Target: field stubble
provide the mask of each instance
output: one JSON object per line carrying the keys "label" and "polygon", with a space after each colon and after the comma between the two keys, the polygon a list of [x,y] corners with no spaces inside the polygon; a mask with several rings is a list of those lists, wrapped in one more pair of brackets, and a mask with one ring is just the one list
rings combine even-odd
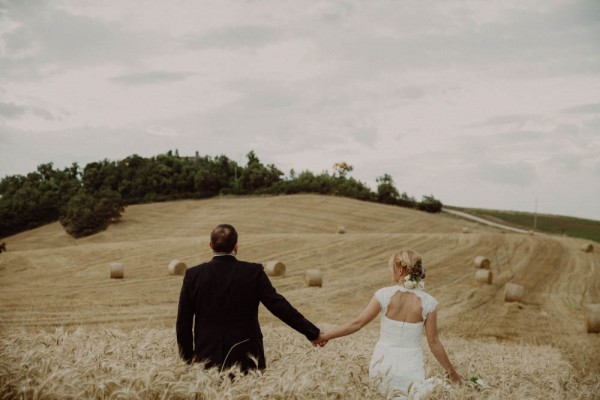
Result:
{"label": "field stubble", "polygon": [[[308,195],[255,198],[226,198],[129,206],[122,220],[103,233],[76,241],[66,236],[58,224],[52,224],[5,239],[10,252],[0,254],[0,336],[2,340],[0,370],[1,394],[6,398],[73,398],[79,397],[133,398],[378,398],[367,378],[368,360],[378,334],[378,321],[353,336],[332,341],[324,349],[313,349],[300,335],[288,329],[260,306],[269,368],[265,373],[239,377],[233,383],[217,373],[188,367],[177,359],[173,328],[182,276],[168,276],[167,265],[175,257],[190,266],[211,258],[207,236],[214,225],[224,222],[233,223],[240,233],[239,259],[257,261],[280,260],[286,264],[286,276],[271,278],[275,287],[310,319],[325,329],[358,315],[377,288],[391,284],[386,262],[392,251],[404,246],[420,251],[428,268],[427,290],[440,301],[438,322],[444,344],[463,375],[479,373],[490,385],[481,393],[470,387],[439,389],[431,398],[521,398],[592,399],[600,390],[600,335],[586,334],[585,304],[600,302],[600,254],[580,252],[581,240],[541,235],[508,234],[451,217],[348,199]],[[494,278],[491,286],[474,282],[473,258],[479,255],[489,257]],[[527,291],[521,303],[504,303],[503,284],[510,281],[524,285]],[[323,288],[304,288],[303,271],[316,267],[324,272]],[[114,260],[125,264],[125,279],[109,279],[108,264]],[[439,367],[426,350],[428,375],[442,375]],[[346,234],[335,234],[337,225],[345,225]],[[466,224],[472,233],[461,232]]]}

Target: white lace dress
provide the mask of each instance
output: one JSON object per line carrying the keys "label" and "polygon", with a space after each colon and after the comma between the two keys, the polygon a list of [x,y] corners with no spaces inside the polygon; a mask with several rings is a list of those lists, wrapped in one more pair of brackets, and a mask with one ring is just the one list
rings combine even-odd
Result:
{"label": "white lace dress", "polygon": [[[421,339],[423,335],[424,323],[429,313],[435,310],[438,303],[434,297],[419,289],[408,289],[399,285],[379,289],[374,295],[381,305],[381,324],[380,337],[374,349],[369,368],[369,376],[377,383],[380,390],[387,398],[416,400],[430,391],[435,385],[443,382],[436,378],[425,379],[425,372]],[[414,293],[421,299],[423,322],[409,323],[393,320],[385,316],[391,299],[398,291]]]}

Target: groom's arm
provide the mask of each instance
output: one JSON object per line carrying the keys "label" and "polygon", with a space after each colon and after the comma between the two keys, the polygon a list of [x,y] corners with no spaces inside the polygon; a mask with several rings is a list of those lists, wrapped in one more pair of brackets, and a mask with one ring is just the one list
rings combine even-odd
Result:
{"label": "groom's arm", "polygon": [[308,340],[313,341],[318,340],[320,333],[319,328],[309,321],[282,296],[276,290],[272,285],[268,277],[262,268],[259,271],[258,283],[259,299],[264,306],[274,315],[301,334],[305,335]]}
{"label": "groom's arm", "polygon": [[176,325],[176,333],[179,352],[182,359],[187,363],[191,363],[193,358],[193,319],[194,315],[193,306],[190,296],[190,282],[191,280],[187,270],[184,277],[179,300],[178,311]]}

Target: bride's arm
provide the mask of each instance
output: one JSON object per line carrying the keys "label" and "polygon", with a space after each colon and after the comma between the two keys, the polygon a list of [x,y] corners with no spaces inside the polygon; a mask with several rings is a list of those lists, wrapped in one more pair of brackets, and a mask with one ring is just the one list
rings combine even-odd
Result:
{"label": "bride's arm", "polygon": [[381,309],[379,303],[375,297],[373,297],[365,309],[354,319],[338,327],[331,331],[324,334],[324,340],[329,340],[352,334],[359,330],[373,320],[377,316]]}
{"label": "bride's arm", "polygon": [[425,331],[429,347],[432,353],[440,364],[448,374],[451,380],[456,383],[460,382],[461,378],[454,368],[448,357],[444,347],[440,341],[438,336],[437,325],[437,311],[434,310],[428,314],[425,323]]}

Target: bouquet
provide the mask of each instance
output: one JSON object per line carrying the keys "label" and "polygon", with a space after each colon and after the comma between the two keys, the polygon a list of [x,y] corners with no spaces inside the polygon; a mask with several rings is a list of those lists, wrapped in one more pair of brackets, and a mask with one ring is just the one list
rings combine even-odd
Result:
{"label": "bouquet", "polygon": [[477,375],[473,375],[469,378],[468,383],[469,385],[477,389],[483,389],[487,387],[486,383],[482,378]]}
{"label": "bouquet", "polygon": [[[488,387],[486,383],[480,376],[476,375],[472,375],[469,379],[464,381],[464,385],[465,384],[478,390],[484,389]],[[447,372],[446,371],[445,376],[446,380],[449,380],[449,376]]]}

